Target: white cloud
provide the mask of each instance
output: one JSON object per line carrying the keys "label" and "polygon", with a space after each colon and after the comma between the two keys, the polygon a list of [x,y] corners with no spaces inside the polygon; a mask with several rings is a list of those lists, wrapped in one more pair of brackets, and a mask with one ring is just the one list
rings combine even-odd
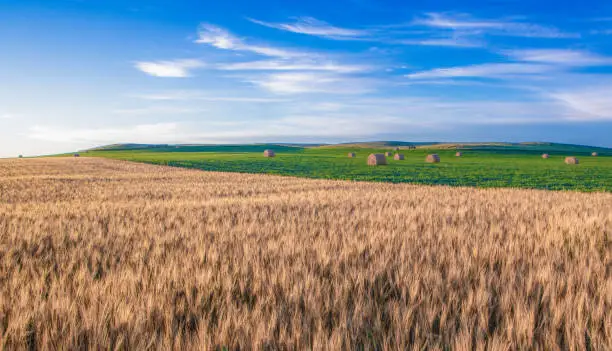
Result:
{"label": "white cloud", "polygon": [[78,143],[82,145],[96,145],[121,143],[228,143],[271,142],[293,142],[297,140],[372,137],[378,134],[401,129],[413,129],[420,124],[407,119],[378,114],[365,116],[323,115],[319,114],[295,114],[277,118],[269,118],[264,122],[251,120],[235,122],[170,123],[124,127],[102,128],[89,128],[83,129],[36,126],[30,129],[28,136],[33,139],[66,143]]}
{"label": "white cloud", "polygon": [[163,115],[172,114],[176,115],[193,114],[202,113],[207,111],[206,109],[198,108],[183,107],[171,106],[146,106],[148,107],[134,108],[118,109],[113,111],[114,114],[121,115]]}
{"label": "white cloud", "polygon": [[555,64],[569,66],[599,66],[612,65],[612,58],[599,55],[584,51],[564,49],[530,49],[526,50],[512,50],[502,52],[512,59],[518,61],[540,63]]}
{"label": "white cloud", "polygon": [[571,119],[580,120],[612,120],[612,91],[612,86],[589,87],[588,89],[578,89],[566,91],[562,91],[551,93],[550,97],[560,102],[571,110]]}
{"label": "white cloud", "polygon": [[166,91],[158,93],[135,94],[131,96],[145,100],[170,101],[193,100],[215,102],[225,102],[248,103],[275,103],[288,101],[285,99],[261,97],[231,96],[211,96],[209,92],[194,90],[179,90],[175,91]]}
{"label": "white cloud", "polygon": [[[496,63],[489,63],[473,65],[442,68],[438,68],[407,74],[406,77],[417,83],[429,82],[447,85],[458,82],[452,80],[458,78],[470,78],[493,79],[518,82],[523,79],[523,84],[515,87],[538,89],[547,87],[543,82],[549,82],[555,85],[560,85],[572,86],[582,75],[586,78],[587,74],[573,74],[571,79],[567,79],[573,69],[580,67],[601,66],[612,65],[612,58],[599,55],[585,51],[566,49],[519,49],[502,51],[501,54],[507,56],[512,62]],[[529,84],[525,85],[525,80],[529,78]],[[539,84],[534,83],[539,80]]]}
{"label": "white cloud", "polygon": [[11,114],[6,113],[4,114],[0,114],[0,120],[7,120],[14,119],[15,117],[15,116]]}
{"label": "white cloud", "polygon": [[203,23],[200,27],[198,34],[199,34],[199,38],[195,43],[209,44],[217,48],[222,49],[232,50],[237,49],[243,45],[242,40],[234,36],[226,30],[220,27],[211,24]]}
{"label": "white cloud", "polygon": [[[380,116],[401,120],[412,125],[432,130],[449,126],[472,124],[529,124],[543,122],[556,122],[565,118],[565,109],[555,101],[544,99],[533,101],[523,101],[519,99],[495,100],[455,100],[447,98],[414,98],[399,97],[395,98],[372,98],[352,99],[341,102],[335,102],[333,111],[329,111],[327,115],[334,115],[353,116],[365,118],[369,115],[373,121],[377,121]],[[312,105],[299,105],[295,108],[306,111],[312,110],[317,111],[320,107]],[[385,125],[386,131],[391,132],[400,131]]]}
{"label": "white cloud", "polygon": [[296,62],[276,61],[267,60],[269,61],[257,61],[233,63],[222,64],[216,67],[222,70],[235,71],[255,71],[259,70],[270,71],[327,71],[341,73],[349,73],[365,71],[372,69],[368,66],[360,65],[344,65],[331,62],[298,61]]}
{"label": "white cloud", "polygon": [[302,72],[298,73],[283,73],[264,75],[251,78],[246,80],[256,85],[273,93],[282,94],[317,93],[342,94],[361,94],[369,92],[373,90],[373,81],[361,78],[349,77],[333,74],[309,72]]}
{"label": "white cloud", "polygon": [[181,138],[177,133],[178,123],[159,123],[157,124],[143,124],[130,127],[94,128],[85,128],[81,129],[67,128],[59,128],[43,126],[38,125],[31,128],[27,137],[34,139],[54,142],[73,143],[96,143],[100,144],[109,143],[136,142],[134,143],[163,143],[176,141]]}
{"label": "white cloud", "polygon": [[386,135],[401,135],[417,137],[423,133],[431,135],[441,131],[449,132],[457,126],[492,124],[506,125],[511,124],[553,123],[561,121],[586,121],[611,120],[612,107],[605,97],[612,93],[612,87],[603,87],[595,92],[583,91],[560,92],[548,99],[525,101],[519,99],[497,100],[452,100],[445,98],[358,98],[327,95],[323,98],[303,99],[274,110],[273,114],[264,119],[256,118],[237,120],[215,118],[189,123],[170,123],[148,124],[123,127],[83,128],[36,126],[30,129],[28,136],[34,139],[84,145],[106,144],[127,142],[146,143],[226,143],[320,141],[341,140],[358,140],[362,138],[382,138]]}
{"label": "white cloud", "polygon": [[329,39],[344,40],[359,40],[370,36],[370,32],[363,30],[342,28],[330,25],[329,23],[310,17],[300,17],[293,23],[273,23],[252,19],[248,19],[252,22],[264,26],[294,33],[316,36]]}
{"label": "white cloud", "polygon": [[200,26],[196,43],[207,44],[220,49],[228,50],[249,52],[264,56],[284,58],[290,58],[312,56],[312,54],[285,49],[262,45],[245,44],[244,40],[235,36],[228,31],[220,27],[211,24],[203,23]]}
{"label": "white cloud", "polygon": [[451,30],[475,35],[482,34],[502,36],[530,37],[535,38],[575,38],[580,36],[574,33],[565,33],[554,27],[535,24],[505,19],[478,19],[466,14],[440,13],[433,12],[427,13],[421,18],[416,19],[411,23],[414,25],[440,29]]}
{"label": "white cloud", "polygon": [[538,75],[555,70],[553,66],[537,64],[501,63],[484,64],[446,68],[438,68],[430,70],[418,72],[406,75],[406,77],[413,79],[459,78],[505,78],[518,75],[523,76]]}
{"label": "white cloud", "polygon": [[440,13],[430,12],[432,13],[426,13],[423,18],[416,19],[412,22],[414,25],[418,25],[430,27],[454,29],[498,29],[503,26],[503,22],[496,22],[473,19],[472,17],[466,14],[451,15]]}
{"label": "white cloud", "polygon": [[483,41],[468,38],[464,38],[460,37],[455,38],[451,37],[452,38],[438,38],[416,39],[408,39],[398,40],[393,43],[408,45],[434,46],[447,47],[468,48],[472,48],[481,47],[485,45]]}
{"label": "white cloud", "polygon": [[202,61],[193,59],[186,59],[182,60],[166,61],[142,62],[136,62],[135,67],[143,72],[152,76],[161,77],[186,78],[190,76],[190,70],[192,69],[204,67],[205,65]]}
{"label": "white cloud", "polygon": [[439,35],[424,37],[420,36],[416,38],[406,38],[406,35],[412,36],[416,33],[410,32],[411,33],[389,31],[395,25],[383,26],[376,26],[365,29],[350,29],[333,26],[326,22],[310,17],[300,17],[293,23],[273,23],[252,19],[248,20],[264,26],[294,33],[303,34],[336,40],[353,40],[372,41],[396,45],[417,45],[428,46],[461,47],[466,48],[483,46],[482,41],[458,35]]}

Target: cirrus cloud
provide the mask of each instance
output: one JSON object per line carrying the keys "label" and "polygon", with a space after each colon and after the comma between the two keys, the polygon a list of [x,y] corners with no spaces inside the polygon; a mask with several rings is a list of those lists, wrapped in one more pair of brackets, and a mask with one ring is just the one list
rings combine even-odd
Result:
{"label": "cirrus cloud", "polygon": [[262,21],[254,19],[248,19],[252,22],[266,27],[273,28],[294,33],[321,37],[329,39],[346,40],[359,40],[366,39],[371,36],[371,32],[364,30],[343,28],[334,26],[324,21],[322,21],[312,17],[298,17],[294,23],[274,23]]}
{"label": "cirrus cloud", "polygon": [[247,43],[242,39],[235,36],[225,29],[215,25],[207,23],[200,24],[200,27],[198,33],[198,39],[194,42],[201,44],[207,44],[219,49],[227,50],[251,52],[259,55],[271,57],[288,58],[311,56],[311,54],[292,50],[265,45],[256,45]]}
{"label": "cirrus cloud", "polygon": [[157,77],[183,78],[191,76],[190,70],[203,67],[205,66],[204,62],[194,59],[184,59],[180,60],[164,61],[142,62],[136,62],[135,67],[146,74]]}

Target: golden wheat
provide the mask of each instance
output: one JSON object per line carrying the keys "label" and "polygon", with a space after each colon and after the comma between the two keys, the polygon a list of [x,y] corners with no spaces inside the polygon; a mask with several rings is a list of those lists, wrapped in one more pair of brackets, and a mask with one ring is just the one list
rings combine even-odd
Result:
{"label": "golden wheat", "polygon": [[201,172],[99,159],[71,158],[0,161],[0,347],[4,349],[131,349],[270,349],[274,350],[405,349],[503,350],[516,349],[581,349],[608,350],[612,345],[612,195],[501,189],[491,190],[310,180],[287,177]]}

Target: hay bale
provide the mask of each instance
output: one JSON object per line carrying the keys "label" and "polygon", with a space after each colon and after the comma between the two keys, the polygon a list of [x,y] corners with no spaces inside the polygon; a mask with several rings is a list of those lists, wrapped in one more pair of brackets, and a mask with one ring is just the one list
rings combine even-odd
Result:
{"label": "hay bale", "polygon": [[348,157],[351,158],[355,158],[356,156],[357,155],[353,152],[349,152],[351,153],[348,153]]}
{"label": "hay bale", "polygon": [[395,150],[396,151],[400,151],[400,147],[396,147]]}
{"label": "hay bale", "polygon": [[80,154],[79,153],[75,153],[74,156],[76,158],[80,157]]}
{"label": "hay bale", "polygon": [[456,152],[455,156],[458,157],[462,157],[462,152]]}
{"label": "hay bale", "polygon": [[546,153],[542,155],[542,158],[545,159],[549,159],[550,155],[549,157],[549,154],[546,154]]}
{"label": "hay bale", "polygon": [[393,155],[392,152],[387,152],[386,151],[385,156],[390,157]]}
{"label": "hay bale", "polygon": [[387,161],[385,155],[381,154],[370,154],[367,160],[367,164],[371,166],[384,165],[388,164],[387,163]]}
{"label": "hay bale", "polygon": [[271,157],[269,158],[275,157],[275,152],[272,150],[268,149],[264,151],[264,157]]}
{"label": "hay bale", "polygon": [[566,156],[565,161],[566,164],[575,165],[579,164],[579,162],[578,158],[574,157],[567,157]]}
{"label": "hay bale", "polygon": [[402,154],[395,154],[394,157],[395,160],[404,160],[405,158],[406,157]]}
{"label": "hay bale", "polygon": [[597,152],[593,152],[592,155],[593,157],[597,157],[598,155],[598,153]]}
{"label": "hay bale", "polygon": [[440,159],[439,155],[435,154],[431,154],[426,157],[426,162],[431,163],[439,163],[440,161]]}
{"label": "hay bale", "polygon": [[19,155],[18,158],[23,158],[23,155]]}

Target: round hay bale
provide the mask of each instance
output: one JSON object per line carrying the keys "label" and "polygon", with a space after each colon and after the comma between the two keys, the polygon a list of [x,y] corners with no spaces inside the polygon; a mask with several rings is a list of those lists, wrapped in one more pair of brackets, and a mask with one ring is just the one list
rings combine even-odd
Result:
{"label": "round hay bale", "polygon": [[440,162],[440,158],[439,155],[435,154],[431,154],[426,157],[426,162],[429,163],[438,163]]}
{"label": "round hay bale", "polygon": [[350,158],[354,158],[356,157],[356,153],[352,152],[350,152],[349,154],[348,152],[348,157]]}
{"label": "round hay bale", "polygon": [[18,158],[23,158],[23,155],[19,155]]}
{"label": "round hay bale", "polygon": [[80,154],[79,153],[75,153],[74,156],[76,158],[80,157]]}
{"label": "round hay bale", "polygon": [[593,157],[597,157],[598,155],[598,153],[597,152],[593,152],[592,155]]}
{"label": "round hay bale", "polygon": [[367,164],[371,166],[385,165],[388,163],[384,154],[370,154],[367,160]]}
{"label": "round hay bale", "polygon": [[462,155],[462,152],[456,152],[455,156],[458,157],[462,157],[463,153]]}
{"label": "round hay bale", "polygon": [[396,147],[395,150],[396,151],[400,151],[400,147]]}
{"label": "round hay bale", "polygon": [[545,153],[545,154],[542,155],[542,158],[545,159],[549,159],[550,157],[550,155]]}
{"label": "round hay bale", "polygon": [[271,157],[269,158],[275,157],[275,152],[272,150],[267,149],[267,150],[264,151],[264,157]]}
{"label": "round hay bale", "polygon": [[385,156],[389,157],[393,155],[392,152],[387,152],[386,151]]}
{"label": "round hay bale", "polygon": [[406,157],[402,154],[398,154],[400,153],[394,155],[394,157],[395,160],[404,160],[405,158]]}
{"label": "round hay bale", "polygon": [[579,162],[578,158],[574,157],[566,157],[565,159],[565,163],[571,165],[575,165],[579,164]]}

